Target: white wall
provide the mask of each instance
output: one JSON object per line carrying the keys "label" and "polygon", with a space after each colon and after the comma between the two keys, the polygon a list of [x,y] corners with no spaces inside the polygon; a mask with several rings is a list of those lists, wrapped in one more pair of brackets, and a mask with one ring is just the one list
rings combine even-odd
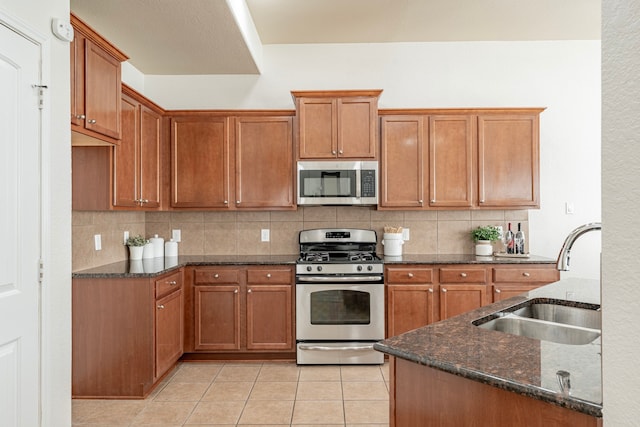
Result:
{"label": "white wall", "polygon": [[42,293],[42,340],[43,350],[42,373],[42,426],[71,426],[71,278],[71,157],[69,116],[70,108],[69,44],[55,38],[51,32],[51,18],[69,18],[69,0],[3,0],[0,10],[48,39],[48,57],[43,60],[43,83],[48,86],[46,105],[42,115],[45,123],[43,168],[44,174],[43,180],[49,187],[42,190],[45,194],[43,224],[45,235],[43,254],[45,262],[45,276]]}
{"label": "white wall", "polygon": [[[557,42],[510,42],[294,45],[268,45],[264,47],[262,75],[184,76],[144,76],[145,94],[166,109],[293,109],[290,90],[379,88],[384,90],[380,100],[379,108],[416,107],[495,107],[542,106],[548,108],[541,116],[541,209],[530,211],[530,249],[534,254],[555,258],[568,231],[584,223],[600,220],[600,41],[561,41]],[[579,240],[572,252],[571,271],[562,275],[599,278],[600,233],[593,233]],[[567,201],[575,204],[575,215],[565,215],[564,207]]]}
{"label": "white wall", "polygon": [[602,155],[603,177],[603,276],[602,289],[603,323],[603,390],[605,426],[637,426],[640,419],[640,400],[638,394],[640,341],[639,337],[640,313],[639,309],[640,289],[638,279],[640,272],[637,245],[640,222],[640,111],[640,81],[637,71],[640,67],[640,3],[632,0],[602,1],[603,93],[603,140]]}

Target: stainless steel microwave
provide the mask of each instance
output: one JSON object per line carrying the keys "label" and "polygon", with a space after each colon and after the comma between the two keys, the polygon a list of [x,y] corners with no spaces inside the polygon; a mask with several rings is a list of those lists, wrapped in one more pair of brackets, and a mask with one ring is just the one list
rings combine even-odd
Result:
{"label": "stainless steel microwave", "polygon": [[353,161],[337,160],[335,161],[299,161],[297,167],[298,205],[377,205],[378,199],[378,161]]}

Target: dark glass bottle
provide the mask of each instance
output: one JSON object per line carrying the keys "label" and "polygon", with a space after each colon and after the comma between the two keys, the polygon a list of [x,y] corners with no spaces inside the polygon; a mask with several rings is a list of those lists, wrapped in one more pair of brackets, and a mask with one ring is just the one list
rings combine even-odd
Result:
{"label": "dark glass bottle", "polygon": [[518,229],[515,235],[514,241],[515,251],[516,254],[523,254],[525,253],[524,249],[525,243],[525,237],[524,233],[521,229],[521,223],[518,223]]}
{"label": "dark glass bottle", "polygon": [[511,229],[511,223],[508,223],[508,229],[506,233],[505,234],[505,239],[504,244],[505,242],[506,252],[507,254],[511,254],[515,253],[514,237],[514,233]]}

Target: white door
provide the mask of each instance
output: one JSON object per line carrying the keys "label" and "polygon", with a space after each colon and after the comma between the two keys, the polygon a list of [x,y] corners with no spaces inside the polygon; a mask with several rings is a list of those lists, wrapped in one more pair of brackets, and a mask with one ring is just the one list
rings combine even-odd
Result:
{"label": "white door", "polygon": [[0,426],[36,426],[40,424],[40,302],[39,263],[41,246],[40,157],[40,114],[38,106],[38,88],[33,86],[40,83],[40,47],[0,23]]}

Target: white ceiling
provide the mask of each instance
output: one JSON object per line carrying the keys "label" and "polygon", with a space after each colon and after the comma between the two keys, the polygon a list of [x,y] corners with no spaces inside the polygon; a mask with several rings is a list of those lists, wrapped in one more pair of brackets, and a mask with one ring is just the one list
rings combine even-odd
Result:
{"label": "white ceiling", "polygon": [[71,0],[71,11],[130,56],[130,63],[145,74],[259,74],[263,45],[273,44],[328,43],[376,43],[444,41],[585,40],[600,39],[600,14],[601,0]]}

